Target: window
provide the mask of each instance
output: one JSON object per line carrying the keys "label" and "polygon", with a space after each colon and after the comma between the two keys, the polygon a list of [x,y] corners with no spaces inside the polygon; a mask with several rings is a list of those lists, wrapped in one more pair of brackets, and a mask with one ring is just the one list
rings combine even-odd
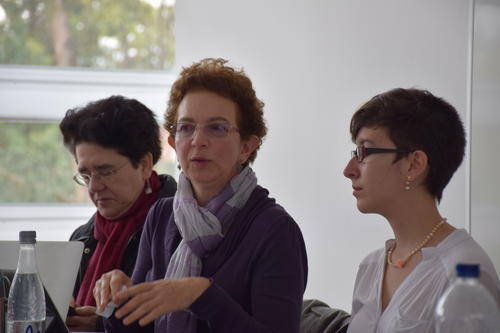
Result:
{"label": "window", "polygon": [[[39,239],[66,240],[76,226],[86,222],[96,209],[87,198],[86,190],[75,184],[71,178],[75,171],[74,159],[63,145],[57,125],[67,109],[95,100],[118,94],[141,101],[156,113],[159,123],[163,123],[163,114],[174,75],[171,71],[175,60],[175,50],[173,28],[175,18],[173,1],[157,0],[70,0],[0,0],[0,99],[2,103],[0,110],[0,226],[3,239],[17,239],[19,230],[33,229],[38,231]],[[159,173],[175,174],[176,165],[173,151],[165,143],[163,159],[154,167]]]}
{"label": "window", "polygon": [[[58,123],[20,122],[10,122],[0,121],[0,149],[6,153],[0,154],[0,203],[82,203],[91,204],[86,188],[78,185],[72,181],[72,177],[76,172],[76,164],[73,157],[63,145]],[[155,165],[155,170],[160,173],[175,174],[175,161],[172,150],[168,145],[164,145],[161,160]],[[162,142],[166,143],[168,134],[162,129]]]}
{"label": "window", "polygon": [[1,0],[0,5],[0,43],[2,47],[0,53],[0,64],[85,67],[111,69],[170,70],[174,62],[174,10],[172,1],[155,0],[73,0],[69,1],[57,0],[17,0],[13,1]]}
{"label": "window", "polygon": [[6,153],[0,155],[0,203],[18,203],[22,202],[39,203],[89,203],[85,188],[75,186],[69,181],[75,172],[75,164],[70,155],[62,145],[59,129],[56,123],[18,122],[0,122],[0,143],[2,151]]}

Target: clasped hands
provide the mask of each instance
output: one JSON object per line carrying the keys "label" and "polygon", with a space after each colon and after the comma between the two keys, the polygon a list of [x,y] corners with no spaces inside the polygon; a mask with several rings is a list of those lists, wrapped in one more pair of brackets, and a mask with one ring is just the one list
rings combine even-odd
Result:
{"label": "clasped hands", "polygon": [[93,292],[96,301],[97,311],[103,311],[107,304],[111,301],[118,305],[118,309],[115,313],[116,318],[123,318],[123,324],[128,325],[137,321],[140,326],[145,326],[164,314],[187,309],[210,286],[211,282],[207,278],[201,277],[191,277],[173,280],[167,279],[141,283],[134,285],[129,277],[120,270],[114,270],[102,275],[100,279],[96,282]]}

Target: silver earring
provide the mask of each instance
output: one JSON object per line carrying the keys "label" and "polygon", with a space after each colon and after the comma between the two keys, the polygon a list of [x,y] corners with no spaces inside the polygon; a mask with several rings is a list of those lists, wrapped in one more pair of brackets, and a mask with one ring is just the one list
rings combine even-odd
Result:
{"label": "silver earring", "polygon": [[410,176],[407,176],[407,179],[405,183],[405,187],[404,187],[406,191],[409,191],[411,189],[410,184],[411,184],[411,180]]}
{"label": "silver earring", "polygon": [[153,192],[150,184],[149,180],[150,179],[146,180],[146,184],[145,193],[147,194],[151,194]]}

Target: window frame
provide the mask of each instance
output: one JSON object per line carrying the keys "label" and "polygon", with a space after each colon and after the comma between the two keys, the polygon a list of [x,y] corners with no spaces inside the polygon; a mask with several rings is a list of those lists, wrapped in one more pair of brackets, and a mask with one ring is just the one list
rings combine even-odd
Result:
{"label": "window frame", "polygon": [[[104,70],[81,68],[69,68],[38,66],[0,65],[0,99],[2,103],[0,110],[0,121],[14,121],[59,122],[67,110],[76,106],[80,106],[92,101],[112,95],[121,95],[139,100],[151,109],[156,114],[159,124],[163,123],[163,116],[171,86],[176,76],[174,72],[156,71],[118,70]],[[70,221],[76,226],[85,223],[95,211],[95,207],[91,204],[17,203],[0,203],[0,225],[3,231],[12,229],[16,224],[25,228],[31,226],[37,230],[43,227],[45,221],[66,223]],[[17,235],[13,236],[7,232],[7,237],[17,239]],[[53,222],[49,228],[54,228]]]}
{"label": "window frame", "polygon": [[[69,68],[37,66],[0,65],[0,96],[3,106],[0,110],[0,120],[18,120],[57,121],[61,119],[67,109],[95,100],[117,94],[132,98],[136,98],[153,110],[161,120],[171,86],[176,76],[174,72],[156,71],[114,70],[102,70],[82,68]],[[36,101],[36,108],[33,107],[33,101]]]}

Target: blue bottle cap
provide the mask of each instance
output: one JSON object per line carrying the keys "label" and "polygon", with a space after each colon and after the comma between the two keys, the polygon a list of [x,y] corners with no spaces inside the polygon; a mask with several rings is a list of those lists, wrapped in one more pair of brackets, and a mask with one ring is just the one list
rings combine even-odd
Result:
{"label": "blue bottle cap", "polygon": [[457,264],[456,267],[457,276],[460,277],[464,277],[462,278],[469,277],[478,278],[480,274],[479,265],[477,264]]}

